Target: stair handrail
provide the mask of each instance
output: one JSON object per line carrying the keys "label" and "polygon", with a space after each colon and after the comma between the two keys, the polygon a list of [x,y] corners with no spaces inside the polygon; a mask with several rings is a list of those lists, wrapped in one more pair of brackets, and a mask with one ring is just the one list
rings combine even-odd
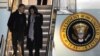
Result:
{"label": "stair handrail", "polygon": [[[49,19],[50,22],[49,27],[48,33],[49,31],[48,37],[49,35],[47,42],[46,52],[46,56],[50,55],[49,54],[50,49],[49,48],[50,40],[51,36],[50,31],[51,22],[52,12],[52,8],[51,11],[50,21]],[[52,6],[53,6],[53,5],[52,4]]]}
{"label": "stair handrail", "polygon": [[[7,32],[6,40],[5,43],[6,41],[5,45],[4,49],[5,47],[4,52],[3,56],[4,56],[8,55],[6,54],[7,42],[9,33],[8,35],[9,31],[9,28]],[[10,11],[10,16],[12,14],[13,10],[13,8],[15,0],[12,0],[11,8],[7,9]]]}
{"label": "stair handrail", "polygon": [[4,44],[5,42],[3,33],[1,36],[0,47],[0,52],[1,50],[0,56],[3,56],[3,52],[2,52],[4,48]]}
{"label": "stair handrail", "polygon": [[[53,40],[55,28],[55,23],[56,19],[57,11],[59,11],[61,6],[59,5],[61,5],[60,2],[62,0],[57,0],[57,7],[54,7],[55,4],[53,2],[54,1],[56,0],[52,0],[52,10],[50,22],[50,23],[49,27],[50,25],[49,30],[49,36],[47,44],[46,52],[46,56],[52,56],[52,52],[53,46],[54,45]],[[75,11],[76,13],[76,0],[75,1]],[[69,11],[74,13],[73,11],[67,8],[68,10]],[[54,19],[54,21],[52,17],[55,16]],[[53,14],[54,14],[54,15],[53,16]],[[53,26],[52,27],[52,25],[53,25]]]}
{"label": "stair handrail", "polygon": [[[51,12],[52,10],[51,15],[49,28],[49,35],[48,33],[49,36],[47,44],[46,52],[46,56],[52,56],[52,52],[53,42],[54,28],[55,28],[54,23],[55,25],[55,20],[52,19],[56,19],[57,9],[54,9],[53,6],[53,0],[52,1],[52,7]],[[52,17],[55,16],[54,18]],[[53,30],[53,31],[52,32],[52,30]]]}

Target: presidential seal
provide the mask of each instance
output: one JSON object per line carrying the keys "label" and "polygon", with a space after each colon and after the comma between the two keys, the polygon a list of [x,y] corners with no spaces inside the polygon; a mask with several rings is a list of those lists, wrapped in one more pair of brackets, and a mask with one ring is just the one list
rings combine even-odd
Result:
{"label": "presidential seal", "polygon": [[64,45],[68,48],[75,51],[81,51],[79,52],[83,51],[86,51],[91,49],[97,45],[100,39],[100,25],[98,21],[97,22],[96,18],[91,15],[90,14],[81,12],[82,13],[78,13],[68,16],[63,22],[60,29],[60,33],[61,39]]}

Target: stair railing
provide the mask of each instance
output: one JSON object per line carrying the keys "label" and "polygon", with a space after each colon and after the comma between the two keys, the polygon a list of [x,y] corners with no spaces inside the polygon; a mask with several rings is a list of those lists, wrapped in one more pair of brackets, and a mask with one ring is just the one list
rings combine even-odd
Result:
{"label": "stair railing", "polygon": [[[9,36],[9,32],[10,32],[8,28],[7,34],[5,46],[4,52],[3,56],[9,56],[8,50],[9,52],[8,48],[9,44],[8,46],[9,40],[8,41],[9,37],[7,36]],[[13,0],[12,3],[11,8],[7,9],[9,10],[11,14],[10,15],[12,14],[13,10],[13,8],[15,0]]]}
{"label": "stair railing", "polygon": [[[60,1],[62,0],[53,0],[52,3],[52,10],[50,22],[50,26],[49,29],[50,27],[49,32],[49,36],[47,44],[47,46],[46,50],[47,48],[46,52],[46,56],[52,56],[53,42],[54,33],[55,25],[56,18],[57,12],[58,11],[61,9],[61,5]],[[77,12],[76,11],[76,0],[74,0],[74,4],[72,5],[71,4],[72,0],[68,0],[69,1],[68,5],[65,10],[67,10],[73,13]],[[75,6],[73,10],[71,7],[72,6]],[[55,3],[56,3],[56,4],[55,5]],[[67,1],[67,0],[66,0],[66,1]]]}
{"label": "stair railing", "polygon": [[54,33],[55,23],[56,17],[57,9],[54,9],[53,6],[53,0],[52,2],[52,7],[51,12],[52,10],[51,15],[51,16],[49,28],[49,36],[47,44],[46,52],[46,56],[52,56],[52,52],[53,44],[53,37]]}
{"label": "stair railing", "polygon": [[3,53],[4,55],[3,49],[4,51],[5,42],[3,34],[1,37],[0,46],[0,53],[1,51],[0,56],[4,56]]}

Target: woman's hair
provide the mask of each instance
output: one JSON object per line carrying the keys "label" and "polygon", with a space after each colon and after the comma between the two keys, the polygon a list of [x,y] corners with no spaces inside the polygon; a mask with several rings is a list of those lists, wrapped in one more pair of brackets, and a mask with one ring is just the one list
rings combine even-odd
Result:
{"label": "woman's hair", "polygon": [[35,14],[39,13],[38,12],[38,10],[36,6],[32,5],[29,7],[29,15],[30,13],[31,15],[31,11],[30,10],[33,9]]}

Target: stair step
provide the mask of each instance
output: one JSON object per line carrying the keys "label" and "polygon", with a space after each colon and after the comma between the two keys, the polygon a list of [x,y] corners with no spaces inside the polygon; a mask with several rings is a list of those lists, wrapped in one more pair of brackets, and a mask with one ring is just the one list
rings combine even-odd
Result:
{"label": "stair step", "polygon": [[44,32],[49,32],[49,26],[42,26],[43,33]]}
{"label": "stair step", "polygon": [[48,34],[43,34],[43,38],[48,38],[49,37]]}
{"label": "stair step", "polygon": [[[47,41],[49,39],[47,38],[43,38],[43,41]],[[27,38],[25,38],[24,42],[28,41],[27,40]]]}
{"label": "stair step", "polygon": [[[41,50],[46,50],[47,44],[43,44],[43,46]],[[24,44],[24,50],[28,50],[26,48],[26,44]]]}
{"label": "stair step", "polygon": [[50,23],[50,20],[49,19],[45,19],[44,18],[43,23]]}
{"label": "stair step", "polygon": [[[45,10],[41,10],[43,9],[39,10],[38,11],[38,12],[44,15],[50,15],[51,13],[51,9]],[[29,13],[28,10],[25,10],[26,15],[30,14]]]}
{"label": "stair step", "polygon": [[[43,20],[49,21],[47,20],[50,20],[50,16],[45,16],[44,15]],[[28,18],[28,15],[25,16]]]}
{"label": "stair step", "polygon": [[43,23],[50,23],[50,21],[48,20],[44,20]]}
{"label": "stair step", "polygon": [[[41,50],[40,48],[40,53],[45,53],[47,51],[45,50]],[[30,52],[28,50],[24,50],[25,54],[26,53]],[[14,51],[12,50],[8,51],[12,53]],[[33,50],[33,54],[35,51],[36,50]],[[18,49],[17,52],[19,52]]]}
{"label": "stair step", "polygon": [[49,18],[45,18],[45,17],[42,19],[47,21],[51,19]]}
{"label": "stair step", "polygon": [[[40,53],[40,56],[46,56],[46,54],[44,53]],[[24,56],[29,56],[29,53],[24,53]],[[11,53],[7,56],[12,56],[12,53]],[[21,55],[19,54],[18,54],[19,56]],[[34,56],[34,52],[33,55]]]}
{"label": "stair step", "polygon": [[49,39],[47,38],[43,38],[43,42],[47,41]]}
{"label": "stair step", "polygon": [[[37,5],[35,6],[39,9],[51,9],[53,7],[50,5]],[[26,5],[26,9],[28,9],[30,6],[31,5]]]}
{"label": "stair step", "polygon": [[[43,15],[43,18],[50,18],[50,15]],[[26,18],[28,18],[28,15],[26,15]]]}
{"label": "stair step", "polygon": [[[46,56],[46,50],[40,50],[40,56]],[[24,56],[29,56],[29,51],[27,50],[24,51]],[[13,51],[9,51],[10,55],[7,56],[12,56]],[[18,56],[20,56],[19,51],[16,52],[18,52]],[[33,52],[33,56],[35,52],[35,51],[34,49]]]}
{"label": "stair step", "polygon": [[[40,53],[40,56],[46,56],[46,53]],[[30,56],[28,54],[30,53],[25,53],[25,56]],[[34,52],[33,55],[34,56]]]}
{"label": "stair step", "polygon": [[48,29],[50,27],[48,26],[42,26],[43,29]]}
{"label": "stair step", "polygon": [[[48,20],[43,20],[43,24],[50,24],[50,21]],[[25,22],[28,23],[28,21]]]}
{"label": "stair step", "polygon": [[48,32],[49,30],[49,28],[43,28],[43,30],[42,28],[43,32]]}
{"label": "stair step", "polygon": [[[42,35],[43,33],[43,38],[48,38],[48,36],[49,32],[43,32]],[[41,27],[45,29],[49,27]]]}
{"label": "stair step", "polygon": [[49,26],[50,24],[51,23],[45,22],[43,22],[43,26]]}
{"label": "stair step", "polygon": [[[50,21],[48,20],[43,20],[43,25],[41,26],[45,26],[43,27],[48,26],[50,25]],[[28,24],[28,21],[25,22]]]}
{"label": "stair step", "polygon": [[[41,50],[46,50],[46,47],[48,46],[43,46]],[[24,50],[29,50],[25,47],[27,46],[24,46]]]}
{"label": "stair step", "polygon": [[43,32],[43,35],[50,34],[47,32]]}
{"label": "stair step", "polygon": [[49,24],[51,22],[48,20],[43,20],[43,24]]}
{"label": "stair step", "polygon": [[[47,44],[46,44],[41,45],[43,46],[41,50],[46,50]],[[26,44],[24,44],[24,50],[29,50],[26,48]],[[13,47],[11,45],[11,50],[13,50]]]}
{"label": "stair step", "polygon": [[[43,23],[50,23],[50,18],[43,18]],[[28,22],[28,18],[26,22],[27,24]]]}
{"label": "stair step", "polygon": [[43,15],[43,18],[50,18],[50,15]]}
{"label": "stair step", "polygon": [[[46,53],[40,53],[40,56],[46,56]],[[23,56],[30,56],[28,54],[30,53],[25,53],[25,55]],[[34,52],[33,55],[34,56]]]}
{"label": "stair step", "polygon": [[[43,38],[43,44],[47,44],[47,42],[48,38]],[[25,39],[24,42],[25,44],[27,41],[27,39]]]}

